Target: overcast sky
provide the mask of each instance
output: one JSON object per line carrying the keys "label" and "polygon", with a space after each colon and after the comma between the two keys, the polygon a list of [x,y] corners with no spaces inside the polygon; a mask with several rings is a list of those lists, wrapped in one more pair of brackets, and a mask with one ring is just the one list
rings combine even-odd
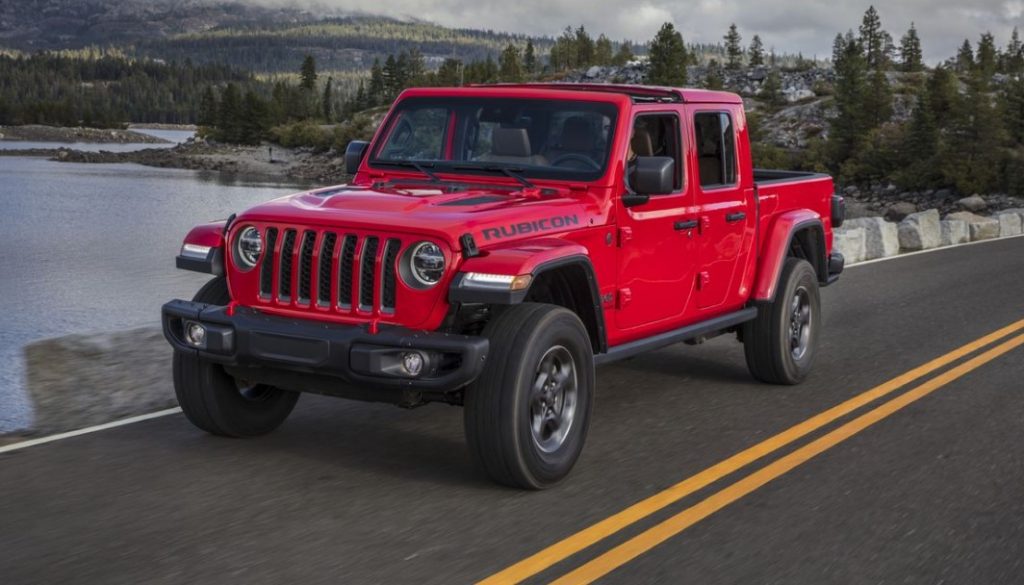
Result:
{"label": "overcast sky", "polygon": [[[746,43],[754,33],[760,34],[766,46],[789,52],[802,51],[807,56],[830,56],[832,40],[837,32],[857,27],[870,2],[795,0],[378,0],[310,0],[323,2],[346,9],[396,16],[413,16],[445,25],[537,34],[557,34],[565,25],[582,23],[595,34],[603,32],[615,39],[648,40],[664,22],[670,20],[681,30],[687,42],[718,42],[731,21],[737,23]],[[1024,11],[1024,0],[884,0],[873,3],[882,16],[883,25],[897,42],[913,20],[921,35],[926,59],[932,62],[951,56],[964,38],[970,38],[973,44],[986,29],[994,33],[1000,46],[1005,44],[1013,27],[1019,25]]]}

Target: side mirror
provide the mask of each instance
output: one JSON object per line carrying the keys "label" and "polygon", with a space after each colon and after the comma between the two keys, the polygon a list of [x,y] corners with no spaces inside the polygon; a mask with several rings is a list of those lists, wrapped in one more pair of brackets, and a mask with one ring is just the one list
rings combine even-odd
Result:
{"label": "side mirror", "polygon": [[355,140],[348,144],[344,155],[345,167],[348,174],[353,175],[357,173],[363,157],[369,145],[366,141]]}
{"label": "side mirror", "polygon": [[634,192],[623,195],[623,202],[627,207],[646,203],[651,195],[662,195],[671,193],[674,189],[675,181],[675,160],[671,157],[649,156],[642,156],[637,158],[631,174],[627,179]]}

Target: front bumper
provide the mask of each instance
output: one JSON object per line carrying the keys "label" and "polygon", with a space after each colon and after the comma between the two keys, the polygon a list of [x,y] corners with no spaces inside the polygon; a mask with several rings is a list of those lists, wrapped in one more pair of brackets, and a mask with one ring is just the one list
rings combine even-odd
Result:
{"label": "front bumper", "polygon": [[[378,333],[371,333],[363,326],[345,325],[267,315],[249,308],[236,307],[230,312],[227,307],[173,299],[162,307],[163,334],[176,350],[195,353],[204,359],[225,365],[231,373],[244,372],[246,380],[258,383],[269,383],[295,390],[306,390],[372,400],[377,398],[361,394],[373,390],[414,391],[445,394],[463,387],[479,377],[486,359],[489,344],[485,338],[444,333],[417,331],[395,326],[381,326]],[[403,354],[416,351],[422,356],[422,368],[418,376],[411,376],[400,367]],[[186,327],[191,324],[200,324],[206,334],[199,345],[186,340]]]}

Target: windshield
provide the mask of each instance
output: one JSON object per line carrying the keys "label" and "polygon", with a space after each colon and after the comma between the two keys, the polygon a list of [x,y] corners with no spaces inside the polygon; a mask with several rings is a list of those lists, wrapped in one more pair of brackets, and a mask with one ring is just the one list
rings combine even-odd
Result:
{"label": "windshield", "polygon": [[602,176],[607,166],[617,110],[613,104],[595,102],[530,99],[455,98],[409,98],[399,103],[370,162],[374,166],[410,166],[410,162],[441,172],[509,174],[509,170],[527,177],[574,180],[593,180]]}

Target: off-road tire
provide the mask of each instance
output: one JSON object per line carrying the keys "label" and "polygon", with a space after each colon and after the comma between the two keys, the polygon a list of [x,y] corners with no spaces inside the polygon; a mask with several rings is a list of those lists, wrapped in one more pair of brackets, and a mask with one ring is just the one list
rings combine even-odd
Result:
{"label": "off-road tire", "polygon": [[[758,317],[744,324],[742,333],[747,365],[752,376],[760,381],[773,384],[792,385],[801,382],[809,373],[816,353],[821,324],[820,294],[816,272],[808,261],[794,257],[786,258],[781,274],[774,300],[759,307]],[[793,312],[795,300],[799,294],[805,302],[809,315],[806,345],[802,354],[794,348]]]}
{"label": "off-road tire", "polygon": [[[508,486],[526,489],[542,489],[552,486],[567,476],[582,452],[591,417],[595,380],[592,348],[587,331],[578,316],[564,308],[549,304],[526,303],[506,308],[491,319],[483,331],[490,344],[484,373],[466,390],[464,405],[465,434],[471,454],[478,465],[494,481]],[[570,362],[575,373],[574,414],[559,442],[536,438],[532,425],[538,403],[535,399],[538,380],[550,378],[537,371],[542,363],[563,366]],[[550,380],[557,381],[566,370],[559,368],[559,376],[551,376]]]}
{"label": "off-road tire", "polygon": [[[211,434],[235,437],[252,437],[266,434],[277,428],[290,414],[298,398],[298,393],[263,385],[245,389],[244,393],[232,376],[228,375],[221,365],[204,360],[191,352],[174,351],[173,360],[173,377],[176,396],[185,415],[195,426]],[[217,277],[205,284],[196,294],[192,301],[225,306],[230,300],[225,277]]]}

